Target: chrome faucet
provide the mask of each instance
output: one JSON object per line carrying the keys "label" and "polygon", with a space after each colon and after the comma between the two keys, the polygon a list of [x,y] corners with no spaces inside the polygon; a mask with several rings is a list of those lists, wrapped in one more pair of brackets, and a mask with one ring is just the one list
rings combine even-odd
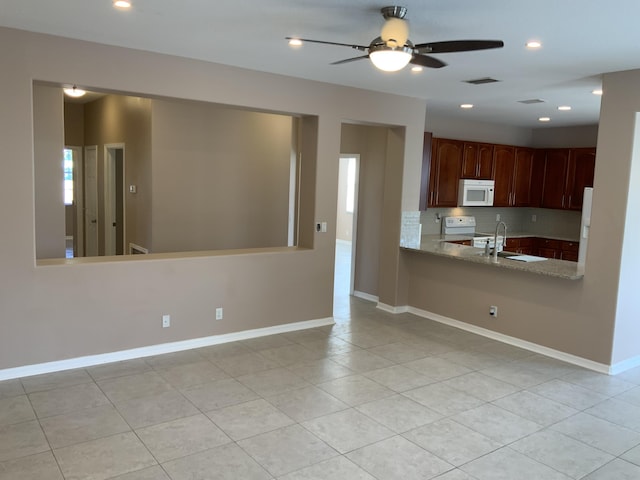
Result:
{"label": "chrome faucet", "polygon": [[504,227],[503,246],[506,245],[507,235],[507,227],[505,222],[501,221],[497,224],[494,237],[494,248],[492,254],[493,258],[497,258],[498,254],[498,236],[499,230],[501,225],[505,226]]}

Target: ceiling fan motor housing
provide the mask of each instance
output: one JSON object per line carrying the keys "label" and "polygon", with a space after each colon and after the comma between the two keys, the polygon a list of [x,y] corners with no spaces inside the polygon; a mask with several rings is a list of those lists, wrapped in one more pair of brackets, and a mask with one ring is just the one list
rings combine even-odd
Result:
{"label": "ceiling fan motor housing", "polygon": [[381,13],[385,19],[385,23],[382,28],[380,36],[386,45],[388,47],[393,48],[404,47],[408,40],[409,31],[408,24],[404,18],[407,12],[406,7],[400,7],[390,6],[381,9]]}

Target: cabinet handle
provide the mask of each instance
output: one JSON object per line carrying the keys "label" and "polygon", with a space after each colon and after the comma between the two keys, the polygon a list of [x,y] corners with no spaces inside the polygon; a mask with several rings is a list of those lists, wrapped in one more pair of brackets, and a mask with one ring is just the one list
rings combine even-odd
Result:
{"label": "cabinet handle", "polygon": [[562,198],[561,206],[564,208],[565,204],[565,196],[563,193]]}
{"label": "cabinet handle", "polygon": [[571,205],[571,197],[572,199],[571,195],[569,195],[568,200],[568,205],[567,205],[570,209]]}

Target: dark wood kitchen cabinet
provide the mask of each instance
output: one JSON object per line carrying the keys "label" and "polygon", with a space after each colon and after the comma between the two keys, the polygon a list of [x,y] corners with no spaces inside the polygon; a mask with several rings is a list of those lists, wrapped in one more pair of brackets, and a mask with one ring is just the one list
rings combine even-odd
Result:
{"label": "dark wood kitchen cabinet", "polygon": [[431,154],[429,172],[429,189],[427,197],[427,207],[456,207],[458,200],[458,187],[461,174],[464,142],[455,140],[443,139],[432,139],[431,146]]}
{"label": "dark wood kitchen cabinet", "polygon": [[490,144],[473,142],[464,142],[463,149],[463,157],[461,178],[468,179],[492,179],[493,165],[494,145]]}
{"label": "dark wood kitchen cabinet", "polygon": [[582,207],[584,187],[593,186],[596,148],[578,148],[574,149],[546,149],[544,181],[541,206],[546,208],[580,210]]}
{"label": "dark wood kitchen cabinet", "polygon": [[530,205],[530,190],[533,160],[535,150],[530,148],[517,147],[501,145],[496,145],[494,149],[494,178],[495,182],[494,201],[494,206],[499,207],[524,207]]}

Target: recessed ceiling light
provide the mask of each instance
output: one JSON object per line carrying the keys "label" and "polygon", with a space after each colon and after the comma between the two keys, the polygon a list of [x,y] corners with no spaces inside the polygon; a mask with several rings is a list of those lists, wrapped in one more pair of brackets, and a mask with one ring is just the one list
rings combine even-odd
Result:
{"label": "recessed ceiling light", "polygon": [[462,104],[461,103],[460,108],[465,109],[470,109],[474,107],[474,105],[472,104]]}
{"label": "recessed ceiling light", "polygon": [[84,96],[87,92],[85,90],[79,89],[74,85],[73,87],[64,88],[63,90],[66,95],[76,98]]}
{"label": "recessed ceiling light", "polygon": [[411,69],[412,72],[417,72],[415,73],[422,72],[424,70],[423,67],[419,66],[413,66]]}
{"label": "recessed ceiling light", "polygon": [[530,41],[525,44],[527,48],[534,49],[541,48],[542,45],[541,42],[537,41]]}
{"label": "recessed ceiling light", "polygon": [[297,47],[302,46],[303,43],[302,40],[294,38],[291,38],[289,41],[289,45],[293,47]]}
{"label": "recessed ceiling light", "polygon": [[568,111],[572,109],[572,107],[571,106],[563,105],[558,107],[558,110],[563,111]]}
{"label": "recessed ceiling light", "polygon": [[603,90],[601,89],[596,89],[592,91],[592,94],[597,95],[603,95]]}
{"label": "recessed ceiling light", "polygon": [[552,119],[549,117],[540,117],[537,119],[541,122],[548,122]]}
{"label": "recessed ceiling light", "polygon": [[127,9],[131,7],[131,2],[127,0],[114,0],[113,5],[115,6],[114,7],[122,9]]}

